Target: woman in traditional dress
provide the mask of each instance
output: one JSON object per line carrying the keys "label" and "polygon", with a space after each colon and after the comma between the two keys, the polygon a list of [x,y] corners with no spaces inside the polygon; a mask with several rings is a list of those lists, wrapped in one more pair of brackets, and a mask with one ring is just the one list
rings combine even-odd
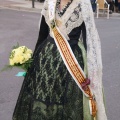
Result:
{"label": "woman in traditional dress", "polygon": [[100,41],[98,35],[94,22],[93,14],[91,6],[90,0],[45,0],[44,7],[41,13],[40,27],[38,40],[34,51],[33,58],[33,62],[26,75],[19,95],[15,109],[13,115],[13,120],[96,120],[107,120],[104,104],[103,98],[102,83],[102,73],[101,50]]}

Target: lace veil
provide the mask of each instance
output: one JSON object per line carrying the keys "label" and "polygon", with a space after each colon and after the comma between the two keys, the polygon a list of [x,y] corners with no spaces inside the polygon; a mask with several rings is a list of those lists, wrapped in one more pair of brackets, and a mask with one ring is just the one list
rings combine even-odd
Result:
{"label": "lace veil", "polygon": [[[96,29],[93,13],[91,5],[90,0],[72,0],[77,3],[80,2],[81,4],[81,11],[80,15],[82,15],[82,20],[84,21],[86,28],[86,34],[87,52],[87,62],[88,74],[88,78],[90,78],[91,82],[91,83],[90,87],[94,94],[96,99],[98,112],[97,113],[97,120],[107,120],[103,98],[102,78],[102,67],[101,50],[101,46],[100,39],[98,33]],[[44,7],[41,13],[45,16],[46,21],[48,25],[50,25],[49,23],[48,12],[45,12],[48,10],[47,1],[49,0],[46,0],[44,4]],[[78,24],[79,25],[82,23]],[[78,25],[74,26],[75,27]],[[69,29],[68,32],[69,34]]]}
{"label": "lace veil", "polygon": [[100,39],[98,33],[96,29],[95,23],[93,15],[93,13],[91,5],[90,0],[82,0],[82,11],[83,19],[85,23],[87,34],[86,33],[87,47],[87,61],[88,73],[88,77],[89,77],[91,81],[91,85],[90,86],[95,96],[97,104],[98,111],[97,116],[97,120],[107,120],[103,98],[103,94],[102,81],[102,67],[101,50],[101,46]]}

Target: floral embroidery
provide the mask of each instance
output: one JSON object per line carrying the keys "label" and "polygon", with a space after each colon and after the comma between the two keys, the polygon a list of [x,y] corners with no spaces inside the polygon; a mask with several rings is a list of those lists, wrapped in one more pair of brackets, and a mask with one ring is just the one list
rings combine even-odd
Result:
{"label": "floral embroidery", "polygon": [[80,15],[79,15],[81,11],[81,5],[79,4],[74,10],[74,11],[68,20],[65,25],[66,25],[67,28],[69,26],[67,25],[71,22],[75,22],[79,19]]}
{"label": "floral embroidery", "polygon": [[56,9],[57,10],[60,17],[63,15],[72,2],[74,0],[70,0],[65,6],[62,10],[62,11],[59,10],[60,0],[57,0]]}

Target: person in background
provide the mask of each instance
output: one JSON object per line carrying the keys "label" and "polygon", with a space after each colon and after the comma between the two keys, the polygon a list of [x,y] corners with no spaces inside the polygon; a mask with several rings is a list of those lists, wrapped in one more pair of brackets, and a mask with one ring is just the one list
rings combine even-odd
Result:
{"label": "person in background", "polygon": [[107,1],[110,6],[109,10],[111,11],[109,12],[111,15],[114,10],[114,1],[112,0],[107,0]]}
{"label": "person in background", "polygon": [[120,0],[118,0],[118,11],[120,14]]}
{"label": "person in background", "polygon": [[115,11],[118,12],[118,0],[115,0]]}
{"label": "person in background", "polygon": [[93,11],[94,13],[96,10],[96,0],[91,0],[91,3]]}

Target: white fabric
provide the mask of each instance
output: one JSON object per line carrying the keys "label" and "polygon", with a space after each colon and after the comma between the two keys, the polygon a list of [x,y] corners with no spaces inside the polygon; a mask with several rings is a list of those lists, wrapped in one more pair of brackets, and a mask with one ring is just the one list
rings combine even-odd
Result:
{"label": "white fabric", "polygon": [[[67,40],[69,40],[68,34],[76,27],[78,27],[82,24],[83,20],[82,16],[82,12],[79,12],[79,9],[81,9],[81,2],[77,0],[73,0],[73,1],[72,3],[63,15],[63,16],[60,17],[58,14],[57,10],[56,13],[56,21],[58,21],[62,24],[58,25],[59,30],[63,32],[62,33]],[[41,13],[45,16],[46,21],[50,27],[49,13],[48,8],[48,0],[46,0],[44,4],[44,6]],[[51,37],[53,37],[51,31],[50,32]],[[73,12],[78,12],[78,14],[76,14]],[[70,19],[74,22],[72,22],[69,20]],[[77,18],[78,17],[80,18]]]}
{"label": "white fabric", "polygon": [[[62,30],[62,34],[67,34],[74,28],[80,25],[81,24],[81,21],[83,21],[85,22],[86,30],[86,34],[87,52],[87,62],[88,74],[88,78],[90,78],[91,82],[90,86],[95,96],[97,104],[98,111],[97,114],[97,120],[107,120],[107,118],[106,114],[103,100],[102,85],[102,68],[101,51],[101,45],[98,33],[96,29],[95,23],[94,20],[93,13],[91,5],[90,0],[73,0],[73,2],[69,7],[66,12],[63,16],[64,19],[62,20],[64,26],[66,24],[65,22],[67,21],[72,14],[69,14],[73,12],[75,7],[80,3],[81,5],[82,12],[80,12],[81,17],[80,18],[74,25],[72,25],[73,21],[70,26],[68,25],[69,28],[65,29],[67,30]],[[42,13],[45,17],[46,21],[50,27],[49,15],[48,14],[48,0],[46,0],[43,8]],[[77,23],[79,23],[80,21],[80,24]],[[68,15],[65,15],[66,14]],[[67,40],[67,37],[66,38]]]}
{"label": "white fabric", "polygon": [[90,85],[93,92],[95,96],[97,104],[98,111],[97,114],[97,120],[107,120],[103,98],[102,85],[102,68],[101,51],[101,45],[98,33],[96,29],[95,23],[94,20],[92,8],[90,2],[90,0],[83,0],[82,3],[82,11],[83,19],[85,23],[87,36],[86,34],[87,40],[86,38],[87,42],[87,61],[88,75],[88,79],[89,77],[91,81],[91,85]]}

